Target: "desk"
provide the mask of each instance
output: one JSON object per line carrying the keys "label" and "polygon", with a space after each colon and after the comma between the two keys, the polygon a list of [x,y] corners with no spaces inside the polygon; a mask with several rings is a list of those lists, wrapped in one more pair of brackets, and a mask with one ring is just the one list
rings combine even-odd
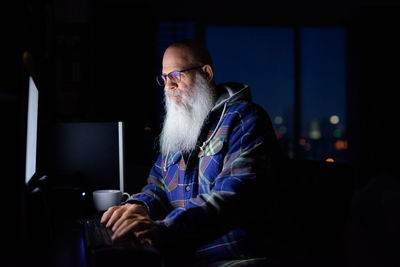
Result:
{"label": "desk", "polygon": [[52,243],[51,254],[51,267],[69,267],[73,266],[78,267],[88,267],[85,252],[85,248],[84,244],[82,226],[79,220],[69,221],[62,223],[58,223],[54,226],[54,230]]}

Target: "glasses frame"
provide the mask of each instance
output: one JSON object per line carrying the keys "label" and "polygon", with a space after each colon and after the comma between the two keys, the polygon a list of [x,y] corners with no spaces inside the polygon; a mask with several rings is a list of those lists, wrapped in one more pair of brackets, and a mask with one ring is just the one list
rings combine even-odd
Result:
{"label": "glasses frame", "polygon": [[[196,69],[201,68],[205,65],[200,65],[202,66],[193,67],[177,71],[173,71],[167,74],[160,74],[156,76],[156,80],[157,82],[160,86],[164,86],[166,85],[167,77],[173,82],[177,83],[181,81],[181,73],[184,72],[190,71]],[[174,79],[173,74],[175,74],[175,78]]]}

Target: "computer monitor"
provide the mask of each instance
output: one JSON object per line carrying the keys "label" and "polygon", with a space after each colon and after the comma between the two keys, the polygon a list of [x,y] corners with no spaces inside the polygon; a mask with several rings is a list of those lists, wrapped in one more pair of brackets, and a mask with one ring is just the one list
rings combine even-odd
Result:
{"label": "computer monitor", "polygon": [[90,193],[95,190],[102,189],[116,189],[125,190],[124,141],[124,122],[65,122],[54,124],[51,130],[50,139],[47,143],[48,145],[46,164],[47,164],[48,175],[53,177],[59,185],[68,186],[80,187],[83,193]]}
{"label": "computer monitor", "polygon": [[118,122],[118,145],[119,151],[119,178],[120,188],[121,192],[124,192],[125,188],[125,153],[124,149],[125,145],[124,140],[125,136],[124,131],[124,126],[123,122]]}
{"label": "computer monitor", "polygon": [[27,103],[26,140],[26,146],[25,169],[25,183],[28,184],[36,172],[37,141],[38,119],[39,92],[32,77],[33,76],[29,76],[28,98]]}
{"label": "computer monitor", "polygon": [[21,219],[24,249],[26,254],[23,261],[35,265],[40,265],[49,255],[51,244],[51,220],[47,196],[48,192],[48,181],[45,176],[41,175],[42,172],[37,169],[37,158],[40,147],[38,147],[40,135],[40,116],[39,97],[40,85],[34,73],[30,73],[23,71],[21,79],[21,115],[20,119],[21,139],[21,167],[25,169],[20,173],[21,184],[23,192],[20,196],[22,200],[22,213],[23,215]]}

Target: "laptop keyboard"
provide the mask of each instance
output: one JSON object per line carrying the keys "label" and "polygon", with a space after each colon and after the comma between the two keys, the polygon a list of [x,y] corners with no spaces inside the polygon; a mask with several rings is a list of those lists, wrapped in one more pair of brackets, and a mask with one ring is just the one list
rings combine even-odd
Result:
{"label": "laptop keyboard", "polygon": [[101,222],[100,224],[100,218],[98,217],[94,217],[92,218],[86,219],[84,224],[85,230],[85,235],[87,243],[87,246],[93,248],[108,247],[112,246],[112,242],[111,238],[113,233],[112,232],[110,228],[106,228]]}
{"label": "laptop keyboard", "polygon": [[98,266],[97,264],[104,266],[123,266],[134,262],[140,266],[147,266],[149,267],[154,266],[159,267],[163,266],[161,256],[158,250],[152,246],[144,245],[140,245],[140,243],[132,234],[131,236],[122,238],[115,242],[112,242],[111,238],[113,234],[111,230],[100,223],[100,217],[96,215],[83,221],[84,227],[84,233],[85,245],[89,266]]}

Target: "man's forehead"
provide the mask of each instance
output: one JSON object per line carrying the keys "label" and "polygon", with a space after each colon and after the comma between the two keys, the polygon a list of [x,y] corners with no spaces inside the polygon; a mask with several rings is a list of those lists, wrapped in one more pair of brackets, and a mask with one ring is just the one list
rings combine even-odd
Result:
{"label": "man's forehead", "polygon": [[179,70],[183,68],[187,68],[189,65],[191,56],[189,52],[182,49],[176,48],[169,48],[165,51],[163,59],[163,72],[168,71]]}

